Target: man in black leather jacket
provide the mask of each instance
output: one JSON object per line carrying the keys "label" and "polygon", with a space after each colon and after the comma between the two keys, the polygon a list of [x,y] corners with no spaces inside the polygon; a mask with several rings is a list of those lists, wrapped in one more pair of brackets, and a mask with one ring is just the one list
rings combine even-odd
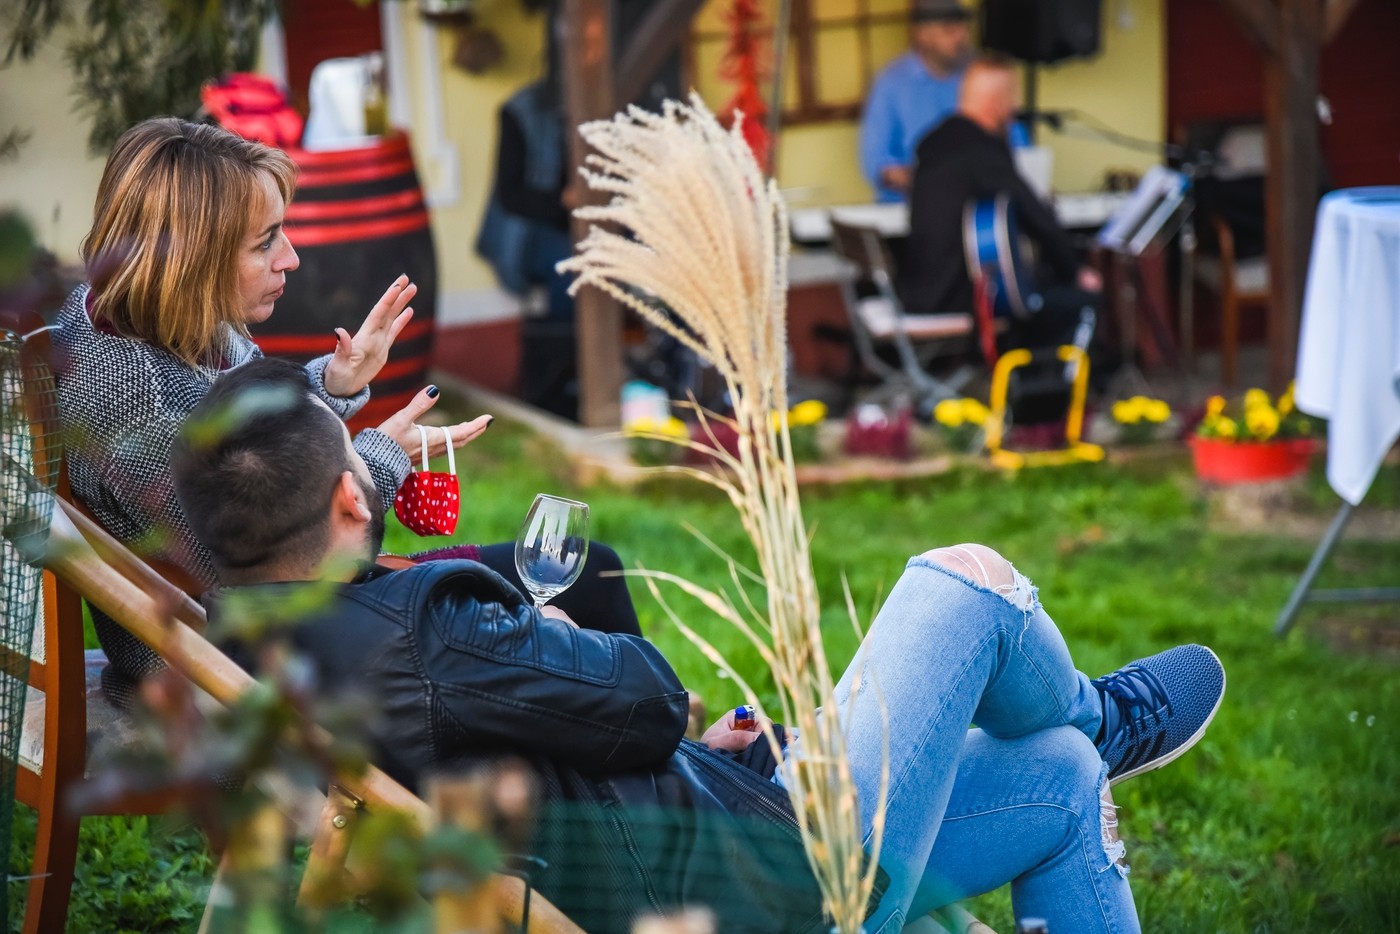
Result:
{"label": "man in black leather jacket", "polygon": [[[725,716],[697,743],[685,739],[688,695],[660,651],[639,636],[581,630],[558,611],[542,611],[487,567],[470,561],[436,561],[393,572],[371,564],[384,535],[381,501],[340,420],[311,393],[303,370],[283,360],[258,360],[224,374],[191,416],[171,457],[176,489],[194,531],[210,549],[222,586],[205,598],[215,627],[232,599],[244,614],[262,604],[285,619],[288,604],[309,607],[286,636],[313,663],[322,692],[366,691],[380,711],[369,729],[377,764],[412,787],[425,776],[511,756],[526,759],[540,781],[542,805],[531,850],[549,864],[535,884],[589,932],[627,931],[638,914],[686,905],[709,905],[724,932],[823,931],[827,926],[786,792],[769,746]],[[1098,813],[1109,782],[1169,761],[1198,739],[1215,708],[1197,716],[1181,694],[1163,711],[1164,685],[1151,673],[1132,667],[1093,683],[1072,670],[1058,633],[1039,609],[1029,583],[989,548],[962,546],[923,555],[924,572],[1003,619],[989,639],[981,685],[964,670],[946,696],[890,715],[888,739],[927,747],[932,712],[957,710],[935,759],[902,764],[891,788],[881,872],[871,907],[895,886],[871,920],[871,933],[898,930],[912,901],[920,913],[971,893],[957,887],[924,890],[919,880],[946,872],[928,853],[953,772],[963,775],[958,748],[1008,720],[1018,702],[994,687],[1026,676],[1001,657],[1049,638],[1047,657],[1072,696],[1058,708],[1083,708],[1083,723],[1062,723],[1059,710],[1033,711],[1021,732],[1076,741],[1080,761],[1072,767],[1041,760],[1051,787],[1075,795],[1077,830],[1052,829],[1054,840],[1103,836],[1102,867],[1084,876],[1095,919],[1118,913],[1126,930],[1136,921],[1123,873],[1106,871],[1122,849]],[[902,650],[879,676],[892,705],[903,688],[928,682],[929,657]],[[838,687],[837,707],[851,732],[881,744],[883,729],[860,729],[861,698]],[[1016,873],[985,867],[1015,849],[988,839],[989,853],[956,854],[1000,885]],[[1054,874],[1085,865],[1083,858],[1056,861],[1048,851],[1021,862],[1046,870],[1049,891],[1070,891]],[[871,630],[896,641],[908,626],[883,612]],[[1079,931],[1072,899],[1057,929]],[[918,633],[915,643],[936,652],[941,636]],[[873,813],[874,789],[861,796],[862,814]],[[966,733],[973,708],[984,730]],[[954,632],[951,622],[932,619],[934,631]],[[902,850],[906,832],[922,856]],[[922,617],[933,612],[904,599]],[[1169,737],[1163,723],[1187,732]],[[1015,771],[995,762],[994,775]]]}

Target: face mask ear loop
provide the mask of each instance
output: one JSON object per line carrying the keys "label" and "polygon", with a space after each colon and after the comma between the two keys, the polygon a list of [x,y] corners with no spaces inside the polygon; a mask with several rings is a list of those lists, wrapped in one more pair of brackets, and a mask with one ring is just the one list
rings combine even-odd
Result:
{"label": "face mask ear loop", "polygon": [[444,436],[446,443],[449,468],[449,473],[455,476],[457,472],[455,465],[455,456],[452,436],[449,428],[443,427]]}
{"label": "face mask ear loop", "polygon": [[421,470],[426,473],[429,469],[427,431],[424,426],[418,425],[416,428],[420,435],[421,451]]}

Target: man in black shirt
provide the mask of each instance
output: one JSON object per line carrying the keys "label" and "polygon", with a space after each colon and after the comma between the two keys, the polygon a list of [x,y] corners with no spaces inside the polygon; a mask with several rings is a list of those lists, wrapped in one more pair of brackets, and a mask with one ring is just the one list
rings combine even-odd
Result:
{"label": "man in black shirt", "polygon": [[1058,223],[1050,206],[1039,199],[1017,172],[1006,137],[1018,103],[1015,76],[1008,63],[984,56],[969,66],[960,94],[958,111],[935,128],[919,145],[911,194],[910,231],[901,284],[906,307],[914,314],[972,310],[974,292],[965,257],[963,227],[964,210],[969,202],[1002,193],[1009,195],[1022,230],[1040,247],[1040,260],[1053,274],[1053,280],[1026,301],[1034,314],[1012,330],[1009,343],[1016,346],[1039,346],[1088,341],[1080,327],[1086,309],[1092,318],[1103,283],[1097,271],[1079,263],[1071,240]]}

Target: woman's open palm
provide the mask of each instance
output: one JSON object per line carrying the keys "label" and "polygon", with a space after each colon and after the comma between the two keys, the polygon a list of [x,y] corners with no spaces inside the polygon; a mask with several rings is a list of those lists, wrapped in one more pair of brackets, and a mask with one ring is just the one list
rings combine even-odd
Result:
{"label": "woman's open palm", "polygon": [[353,396],[365,387],[380,371],[396,338],[412,318],[413,310],[407,306],[417,292],[417,286],[405,275],[400,275],[375,305],[353,338],[342,328],[336,328],[337,342],[333,358],[326,368],[324,378],[326,391],[332,396],[345,397]]}

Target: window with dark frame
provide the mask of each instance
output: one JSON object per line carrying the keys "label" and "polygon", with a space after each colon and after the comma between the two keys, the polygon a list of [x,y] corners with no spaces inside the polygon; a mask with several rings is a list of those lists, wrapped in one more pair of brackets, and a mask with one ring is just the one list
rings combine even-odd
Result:
{"label": "window with dark frame", "polygon": [[[788,126],[858,118],[873,78],[883,66],[908,48],[909,0],[791,0],[790,27],[785,70],[783,124]],[[730,36],[724,16],[730,0],[710,0],[696,19],[685,48],[686,81],[716,107],[723,103],[731,90],[717,75]],[[777,16],[778,0],[765,0],[763,4],[765,51],[771,56],[773,23]]]}

